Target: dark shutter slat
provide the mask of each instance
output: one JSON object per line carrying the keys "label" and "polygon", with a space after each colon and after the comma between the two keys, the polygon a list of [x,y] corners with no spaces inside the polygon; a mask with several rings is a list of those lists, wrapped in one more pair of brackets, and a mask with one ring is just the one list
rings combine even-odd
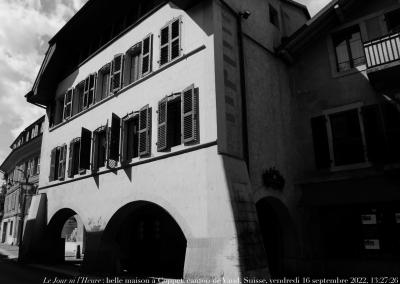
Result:
{"label": "dark shutter slat", "polygon": [[124,56],[123,54],[119,54],[114,57],[112,65],[112,73],[111,86],[110,88],[111,92],[117,92],[122,87],[122,83],[123,77],[122,79],[123,73]]}
{"label": "dark shutter slat", "polygon": [[151,110],[148,105],[145,105],[139,112],[139,134],[138,132],[139,137],[138,150],[139,156],[142,157],[150,155],[151,149]]}
{"label": "dark shutter slat", "polygon": [[327,133],[326,116],[320,116],[311,119],[312,132],[313,136],[314,146],[315,159],[316,167],[319,169],[329,168],[331,166],[331,162],[329,148],[329,143]]}
{"label": "dark shutter slat", "polygon": [[125,164],[127,159],[126,155],[127,151],[127,131],[126,124],[128,122],[123,119],[121,123],[121,131],[120,152],[120,158],[121,164]]}
{"label": "dark shutter slat", "polygon": [[365,134],[366,143],[368,160],[374,163],[379,163],[383,162],[385,145],[385,141],[382,121],[378,105],[370,105],[362,108],[362,113],[363,123]]}
{"label": "dark shutter slat", "polygon": [[187,88],[182,92],[181,101],[181,114],[182,124],[181,122],[182,128],[182,139],[183,143],[193,143],[198,142],[198,95],[195,91],[194,85]]}
{"label": "dark shutter slat", "polygon": [[152,71],[152,43],[153,35],[151,35],[147,37],[142,41],[142,49],[141,53],[142,55],[141,59],[142,63],[141,64],[141,76],[143,76]]}
{"label": "dark shutter slat", "polygon": [[91,140],[92,132],[87,129],[82,127],[81,131],[80,148],[79,163],[79,167],[80,173],[82,173],[90,169],[90,160]]}
{"label": "dark shutter slat", "polygon": [[55,176],[55,166],[56,152],[56,148],[54,148],[53,150],[52,148],[51,155],[51,159],[50,159],[51,161],[50,168],[49,181],[53,181]]}
{"label": "dark shutter slat", "polygon": [[158,133],[157,150],[159,151],[163,151],[167,149],[168,148],[167,139],[167,104],[168,98],[165,98],[159,102],[158,109]]}
{"label": "dark shutter slat", "polygon": [[97,75],[96,73],[89,75],[89,82],[88,99],[88,106],[94,104],[95,100],[96,83]]}
{"label": "dark shutter slat", "polygon": [[120,131],[121,119],[116,114],[112,113],[111,126],[109,132],[110,132],[109,137],[107,163],[107,167],[110,168],[115,168],[118,166],[119,156],[120,133]]}
{"label": "dark shutter slat", "polygon": [[73,177],[73,170],[74,164],[73,166],[74,158],[73,160],[74,154],[74,140],[70,142],[69,147],[69,151],[68,168],[68,177],[71,178]]}
{"label": "dark shutter slat", "polygon": [[65,173],[66,159],[66,155],[67,145],[65,144],[60,147],[59,160],[58,177],[59,180],[64,180],[65,178]]}

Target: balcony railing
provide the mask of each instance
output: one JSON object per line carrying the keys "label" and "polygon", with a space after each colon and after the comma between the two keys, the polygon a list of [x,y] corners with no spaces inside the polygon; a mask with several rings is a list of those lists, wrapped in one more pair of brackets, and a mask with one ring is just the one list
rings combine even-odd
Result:
{"label": "balcony railing", "polygon": [[386,35],[380,38],[366,42],[364,44],[364,49],[366,57],[367,63],[367,67],[370,68],[377,67],[385,64],[394,62],[400,60],[400,33],[396,33],[394,34]]}

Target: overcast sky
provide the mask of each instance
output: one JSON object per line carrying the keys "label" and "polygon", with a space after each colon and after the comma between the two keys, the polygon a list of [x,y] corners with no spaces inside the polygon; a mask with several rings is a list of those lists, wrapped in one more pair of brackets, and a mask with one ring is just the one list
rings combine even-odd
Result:
{"label": "overcast sky", "polygon": [[[25,127],[44,114],[44,110],[26,102],[24,95],[31,89],[48,46],[48,41],[87,0],[0,0],[0,125],[0,164],[4,160],[10,151],[9,146],[16,137]],[[297,0],[307,5],[312,16],[330,0]]]}

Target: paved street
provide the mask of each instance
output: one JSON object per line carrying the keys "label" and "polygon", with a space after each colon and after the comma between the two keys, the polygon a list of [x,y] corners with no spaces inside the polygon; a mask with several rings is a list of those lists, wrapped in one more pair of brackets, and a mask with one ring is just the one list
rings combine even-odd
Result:
{"label": "paved street", "polygon": [[47,266],[37,264],[31,265],[22,265],[17,262],[18,256],[18,247],[2,244],[0,244],[0,284],[29,284],[44,283],[45,278],[53,280],[57,277],[60,279],[72,278],[78,275],[78,268],[71,265]]}
{"label": "paved street", "polygon": [[48,278],[57,276],[61,277],[59,274],[38,269],[19,264],[15,261],[10,259],[4,255],[0,255],[0,283],[5,284],[30,284],[43,283],[44,277]]}

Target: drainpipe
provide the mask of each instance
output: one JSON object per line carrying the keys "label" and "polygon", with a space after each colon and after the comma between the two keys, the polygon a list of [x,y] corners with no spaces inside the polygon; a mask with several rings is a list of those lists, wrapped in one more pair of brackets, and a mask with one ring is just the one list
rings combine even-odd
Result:
{"label": "drainpipe", "polygon": [[248,129],[247,106],[247,100],[246,83],[245,74],[244,51],[243,39],[242,26],[242,19],[246,19],[250,16],[250,12],[246,11],[244,12],[236,13],[237,18],[238,36],[239,57],[240,75],[241,91],[242,97],[241,95],[242,113],[242,129],[243,151],[244,159],[247,166],[248,172],[250,171],[249,164],[249,152]]}

